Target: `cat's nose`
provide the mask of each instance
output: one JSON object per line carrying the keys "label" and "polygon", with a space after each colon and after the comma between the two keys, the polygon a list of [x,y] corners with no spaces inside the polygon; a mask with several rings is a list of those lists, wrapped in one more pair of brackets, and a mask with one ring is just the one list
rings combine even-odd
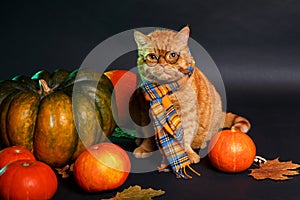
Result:
{"label": "cat's nose", "polygon": [[159,64],[164,67],[167,63],[164,57],[161,56],[159,59]]}

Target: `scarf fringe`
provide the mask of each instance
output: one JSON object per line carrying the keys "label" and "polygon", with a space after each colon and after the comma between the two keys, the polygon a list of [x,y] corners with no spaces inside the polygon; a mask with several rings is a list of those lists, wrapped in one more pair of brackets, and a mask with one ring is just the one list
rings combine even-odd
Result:
{"label": "scarf fringe", "polygon": [[192,172],[198,176],[201,176],[201,174],[199,173],[190,166],[190,164],[188,164],[184,166],[178,171],[176,173],[175,171],[177,178],[192,179],[192,176],[187,173],[186,171],[186,167],[188,167]]}
{"label": "scarf fringe", "polygon": [[[181,168],[177,171],[175,171],[176,178],[190,179],[194,178],[192,176],[187,173],[186,168],[186,167],[191,171],[198,176],[201,176],[201,174],[191,167],[190,164],[187,164]],[[162,165],[162,166],[158,168],[158,172],[170,172],[172,171],[168,168],[169,166],[170,165],[165,165],[166,164]]]}

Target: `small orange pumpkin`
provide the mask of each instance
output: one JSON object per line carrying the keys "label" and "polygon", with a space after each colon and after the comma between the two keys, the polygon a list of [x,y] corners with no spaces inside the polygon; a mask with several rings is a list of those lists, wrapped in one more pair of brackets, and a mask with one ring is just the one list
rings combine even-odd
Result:
{"label": "small orange pumpkin", "polygon": [[0,199],[6,200],[13,199],[30,199],[51,199],[57,191],[58,184],[56,176],[53,170],[49,166],[42,162],[33,160],[19,160],[3,167],[0,171]]}
{"label": "small orange pumpkin", "polygon": [[0,169],[9,164],[15,161],[22,160],[35,160],[35,158],[33,154],[30,151],[23,147],[19,146],[11,146],[13,147],[8,147],[0,151]]}
{"label": "small orange pumpkin", "polygon": [[97,144],[90,147],[80,154],[76,160],[74,166],[74,176],[75,180],[80,187],[84,190],[88,192],[98,192],[107,190],[111,190],[117,188],[123,184],[126,180],[129,174],[131,166],[130,160],[126,152],[122,148],[117,145],[107,142]]}
{"label": "small orange pumpkin", "polygon": [[117,110],[114,111],[117,112],[117,121],[118,125],[124,126],[128,124],[130,119],[129,114],[129,101],[131,96],[134,92],[137,87],[137,76],[133,72],[126,70],[113,70],[105,72],[105,76],[109,78],[112,83],[114,87],[115,95]]}
{"label": "small orange pumpkin", "polygon": [[251,138],[246,134],[240,131],[232,129],[233,130],[224,130],[214,135],[210,142],[208,147],[209,153],[209,158],[213,166],[222,171],[227,172],[236,173],[241,172],[249,168],[253,163],[256,153],[256,148],[255,144]]}

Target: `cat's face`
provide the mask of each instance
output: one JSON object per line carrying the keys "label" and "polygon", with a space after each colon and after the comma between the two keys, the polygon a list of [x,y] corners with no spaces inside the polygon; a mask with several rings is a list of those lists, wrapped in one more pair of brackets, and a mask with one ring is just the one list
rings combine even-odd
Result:
{"label": "cat's face", "polygon": [[188,49],[189,27],[185,27],[178,32],[167,30],[157,30],[147,35],[137,31],[136,30],[134,34],[135,40],[138,46],[138,64],[139,72],[143,80],[154,82],[165,82],[177,80],[182,77],[186,69],[193,63],[193,59]]}

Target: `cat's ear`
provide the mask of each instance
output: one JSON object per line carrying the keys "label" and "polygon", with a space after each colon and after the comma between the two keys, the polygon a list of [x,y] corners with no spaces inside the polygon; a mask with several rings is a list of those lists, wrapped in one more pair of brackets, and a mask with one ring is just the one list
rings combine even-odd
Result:
{"label": "cat's ear", "polygon": [[149,41],[149,37],[146,35],[136,30],[134,32],[134,37],[136,42],[138,46],[138,47],[142,47],[146,45]]}
{"label": "cat's ear", "polygon": [[180,30],[176,35],[176,40],[180,41],[181,44],[185,46],[189,45],[188,44],[188,40],[190,32],[190,28],[187,26],[186,26]]}

